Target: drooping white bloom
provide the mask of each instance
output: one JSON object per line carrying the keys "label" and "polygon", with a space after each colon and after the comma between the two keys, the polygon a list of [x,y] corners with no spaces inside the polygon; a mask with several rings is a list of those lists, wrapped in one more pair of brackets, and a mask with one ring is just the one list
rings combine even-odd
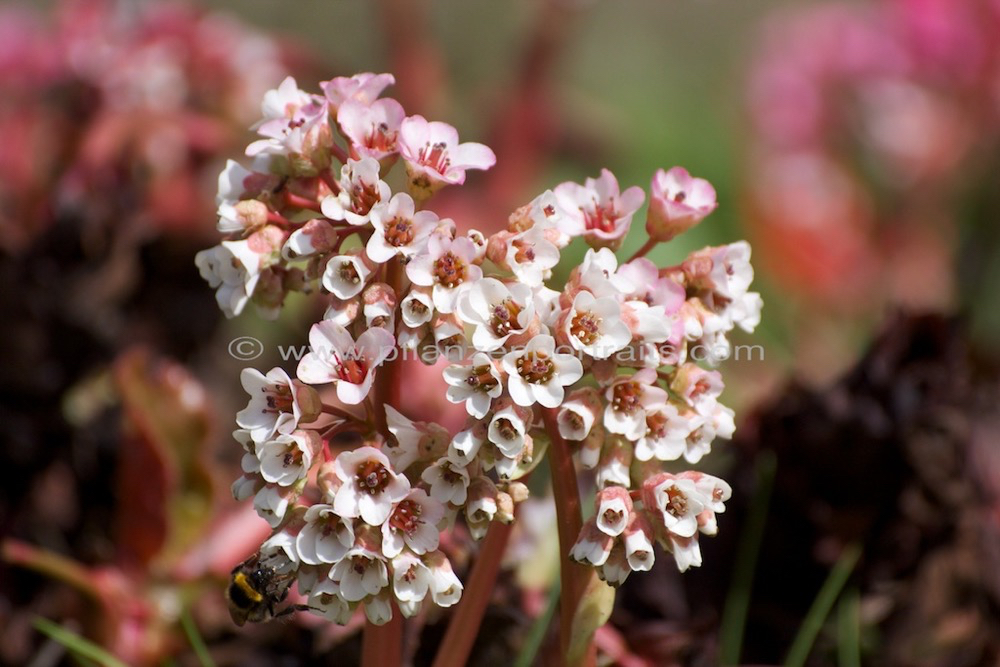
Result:
{"label": "drooping white bloom", "polygon": [[344,557],[356,541],[352,521],[343,517],[337,513],[331,504],[315,504],[308,508],[304,516],[305,524],[296,537],[296,549],[302,562],[311,565],[330,564],[338,562]]}
{"label": "drooping white bloom", "polygon": [[573,441],[581,441],[587,438],[600,415],[601,405],[600,399],[596,391],[592,388],[582,388],[573,391],[563,402],[557,416],[557,422],[560,435],[565,439]]}
{"label": "drooping white bloom", "polygon": [[658,518],[658,525],[668,533],[684,538],[692,537],[697,532],[698,526],[697,516],[705,509],[707,498],[698,490],[694,481],[667,473],[660,473],[647,479],[643,484],[642,495],[645,509]]}
{"label": "drooping white bloom", "polygon": [[327,262],[322,278],[322,285],[339,299],[346,300],[356,296],[361,293],[372,273],[372,269],[359,254],[347,254],[333,257]]}
{"label": "drooping white bloom", "polygon": [[470,481],[469,473],[466,467],[446,457],[442,457],[422,472],[421,479],[431,486],[429,496],[441,503],[450,503],[456,505],[463,505],[466,501],[468,488]]}
{"label": "drooping white bloom", "polygon": [[615,538],[623,533],[630,520],[633,505],[627,489],[619,486],[610,486],[601,490],[595,497],[595,517],[598,530]]}
{"label": "drooping white bloom", "polygon": [[562,403],[565,392],[564,387],[573,384],[583,376],[582,362],[571,354],[560,354],[555,352],[555,339],[549,335],[540,335],[531,339],[523,349],[510,352],[503,357],[502,364],[504,369],[508,374],[508,390],[513,401],[519,405],[528,407],[537,402],[545,407],[556,408]]}
{"label": "drooping white bloom", "polygon": [[330,577],[333,581],[338,582],[341,596],[348,602],[355,602],[363,600],[367,597],[376,595],[389,583],[387,564],[383,556],[378,552],[364,545],[359,543],[348,551],[344,557],[334,565],[330,572]]}
{"label": "drooping white bloom", "polygon": [[307,602],[310,611],[339,625],[346,625],[353,615],[353,611],[348,603],[340,594],[340,585],[331,580],[325,579],[311,589]]}
{"label": "drooping white bloom", "polygon": [[418,287],[412,287],[402,301],[400,308],[404,325],[415,329],[432,321],[434,314],[434,308],[432,296],[430,290]]}
{"label": "drooping white bloom", "polygon": [[224,241],[220,245],[198,252],[195,259],[201,275],[216,292],[216,301],[228,319],[240,314],[253,294],[261,275],[262,256],[251,249],[249,240]]}
{"label": "drooping white bloom", "polygon": [[598,529],[595,518],[591,518],[583,527],[570,553],[570,557],[581,563],[588,563],[595,566],[600,566],[604,564],[610,555],[615,538]]}
{"label": "drooping white bloom", "polygon": [[647,407],[645,411],[646,430],[636,442],[635,457],[641,461],[647,461],[654,458],[661,461],[673,461],[681,457],[687,449],[686,439],[691,432],[700,422],[681,415],[672,403],[666,402]]}
{"label": "drooping white bloom", "polygon": [[460,600],[463,589],[463,585],[453,570],[447,557],[439,551],[434,551],[424,556],[423,561],[429,568],[432,576],[431,587],[431,595],[435,604],[442,607],[450,607]]}
{"label": "drooping white bloom", "polygon": [[372,447],[367,446],[351,451],[343,452],[337,456],[334,468],[336,475],[343,482],[334,499],[334,508],[337,513],[345,517],[360,517],[367,523],[374,526],[380,526],[389,518],[394,504],[406,497],[410,490],[410,484],[405,476],[394,471],[388,458],[380,451]]}
{"label": "drooping white bloom", "polygon": [[407,552],[395,555],[392,560],[393,582],[393,592],[397,600],[402,603],[401,608],[411,607],[411,604],[423,601],[430,591],[432,580],[431,572],[417,555]]}
{"label": "drooping white bloom", "polygon": [[487,431],[488,439],[494,444],[505,457],[513,459],[517,458],[524,448],[528,426],[521,412],[508,403],[508,405],[494,412]]}
{"label": "drooping white bloom", "polygon": [[297,376],[302,382],[315,385],[336,382],[337,397],[345,404],[354,405],[362,402],[372,387],[376,369],[392,352],[395,340],[392,334],[381,328],[372,328],[360,335],[356,343],[344,327],[329,319],[312,325],[309,338],[311,351],[302,358],[297,369]]}
{"label": "drooping white bloom", "polygon": [[274,528],[280,524],[286,513],[290,500],[289,495],[291,491],[289,487],[283,487],[276,485],[268,484],[255,493],[253,505],[257,514],[263,518]]}

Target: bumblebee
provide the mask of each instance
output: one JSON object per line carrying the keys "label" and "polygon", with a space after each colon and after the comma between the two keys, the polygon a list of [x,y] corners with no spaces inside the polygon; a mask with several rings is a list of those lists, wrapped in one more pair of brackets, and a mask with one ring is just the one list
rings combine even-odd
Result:
{"label": "bumblebee", "polygon": [[261,554],[257,553],[234,568],[226,592],[226,598],[231,618],[237,626],[243,626],[246,622],[257,623],[285,616],[299,610],[308,609],[307,605],[292,605],[280,610],[276,609],[287,597],[294,576],[293,572],[279,573],[274,566],[262,561]]}

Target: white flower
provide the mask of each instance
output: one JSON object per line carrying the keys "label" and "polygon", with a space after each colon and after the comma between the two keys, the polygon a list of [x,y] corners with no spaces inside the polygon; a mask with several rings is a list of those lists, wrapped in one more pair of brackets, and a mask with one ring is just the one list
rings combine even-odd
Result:
{"label": "white flower", "polygon": [[571,550],[570,557],[581,563],[588,563],[594,566],[601,566],[606,562],[611,552],[614,538],[598,529],[595,518],[591,518],[582,528],[577,540]]}
{"label": "white flower", "polygon": [[515,459],[523,452],[528,425],[517,409],[513,405],[509,405],[496,411],[490,421],[487,433],[489,441],[494,443],[502,454],[508,458]]}
{"label": "white flower", "polygon": [[750,261],[751,251],[750,245],[745,240],[716,248],[711,254],[713,263],[709,277],[715,291],[729,299],[735,299],[746,293],[753,280],[754,274]]}
{"label": "white flower", "polygon": [[374,231],[367,243],[366,252],[374,262],[383,263],[398,255],[408,259],[424,250],[432,233],[438,225],[439,217],[430,210],[415,211],[415,204],[411,196],[405,193],[396,193],[388,202],[383,201],[372,208],[369,215]]}
{"label": "white flower", "polygon": [[464,466],[446,457],[442,457],[422,472],[421,479],[431,486],[429,496],[441,503],[450,503],[454,505],[461,505],[466,502],[468,486],[470,482],[469,473]]}
{"label": "white flower", "polygon": [[707,415],[713,413],[717,404],[717,400],[725,387],[720,372],[706,370],[692,363],[685,363],[676,370],[674,378],[671,384],[671,389],[699,414]]}
{"label": "white flower", "polygon": [[444,369],[443,376],[448,385],[446,399],[452,403],[464,403],[468,414],[477,419],[482,419],[489,411],[493,400],[501,395],[503,388],[500,374],[487,354],[478,351],[472,358],[471,365],[450,365]]}
{"label": "white flower", "polygon": [[252,295],[260,278],[262,256],[251,249],[248,240],[226,241],[217,246],[198,252],[194,258],[201,275],[216,292],[216,301],[228,319],[240,314]]}
{"label": "white flower", "polygon": [[494,278],[483,278],[460,292],[457,303],[457,314],[462,321],[475,327],[472,339],[473,345],[480,351],[491,351],[501,348],[511,335],[523,333],[534,317],[534,302],[531,288],[524,284],[514,283],[507,285]]}
{"label": "white flower", "polygon": [[[219,175],[217,183],[218,187],[216,199],[216,205],[220,207],[224,205],[234,206],[241,199],[246,191],[245,183],[247,179],[253,176],[254,172],[244,167],[236,161],[229,159]],[[240,231],[240,229],[234,229],[228,231]]]}
{"label": "white flower", "polygon": [[289,435],[279,435],[273,439],[258,443],[256,450],[260,463],[260,475],[268,482],[288,487],[301,479],[305,478],[321,445],[318,432],[309,430],[298,430]]}
{"label": "white flower", "polygon": [[539,226],[535,226],[513,236],[507,246],[505,262],[520,283],[533,287],[539,287],[550,275],[551,269],[559,263],[560,253],[556,245],[547,238],[545,230]]}
{"label": "white flower", "polygon": [[633,505],[627,489],[619,486],[611,486],[601,490],[595,498],[595,513],[596,525],[600,531],[610,536],[615,537],[622,534],[629,522]]}
{"label": "white flower", "polygon": [[728,307],[727,312],[734,326],[738,326],[744,331],[751,334],[759,324],[763,302],[760,294],[755,292],[748,292],[734,299]]}
{"label": "white flower", "polygon": [[341,596],[348,602],[356,602],[364,599],[369,596],[376,596],[388,583],[388,572],[386,562],[380,553],[359,544],[348,551],[344,558],[334,565],[330,573],[330,577],[333,581],[338,582]]}
{"label": "white flower", "polygon": [[689,418],[681,415],[673,404],[668,402],[647,407],[645,412],[646,418],[646,429],[635,445],[635,457],[641,461],[647,461],[654,458],[661,461],[671,461],[680,458],[686,450],[686,439],[695,426]]}
{"label": "white flower", "polygon": [[332,580],[326,579],[311,589],[307,602],[310,611],[340,625],[346,625],[353,615],[353,611],[348,603],[340,594],[340,586]]}
{"label": "white flower", "polygon": [[693,536],[697,532],[698,526],[697,516],[704,510],[707,499],[697,488],[694,481],[667,473],[660,473],[647,479],[643,484],[642,492],[644,505],[648,511],[658,518],[660,526],[670,533],[679,537],[686,538]]}
{"label": "white flower", "polygon": [[353,254],[333,256],[327,263],[322,278],[322,286],[341,300],[349,299],[361,293],[372,273],[372,269],[368,266],[360,255]]}
{"label": "white flower", "polygon": [[657,380],[657,374],[654,369],[644,368],[629,376],[619,377],[606,389],[605,396],[608,402],[604,415],[604,425],[609,432],[623,435],[630,440],[636,441],[643,436],[647,430],[646,417],[646,408],[666,402],[667,392],[655,384]]}
{"label": "white flower", "polygon": [[573,441],[581,441],[587,438],[596,422],[601,406],[600,399],[593,388],[582,388],[574,391],[563,401],[557,416],[557,422],[560,435],[565,439]]}
{"label": "white flower", "polygon": [[474,284],[482,278],[482,269],[473,263],[476,257],[476,248],[468,238],[460,237],[450,240],[443,238],[436,234],[432,234],[429,239],[426,251],[416,255],[406,267],[407,276],[414,284],[426,287],[432,287],[432,297],[435,308],[440,312],[448,314],[454,312],[460,286],[469,283]]}
{"label": "white flower", "polygon": [[598,571],[599,577],[608,584],[614,586],[620,586],[627,578],[631,571],[627,561],[622,543],[619,540],[613,547],[608,558]]}
{"label": "white flower", "polygon": [[268,439],[277,434],[289,434],[296,428],[302,418],[301,397],[312,403],[310,398],[300,393],[302,385],[297,386],[283,369],[276,367],[264,375],[254,368],[244,368],[240,377],[243,388],[250,396],[250,400],[246,408],[237,413],[236,423],[244,429],[248,429],[253,440],[260,442]]}
{"label": "white flower", "polygon": [[364,332],[355,343],[350,334],[344,327],[332,321],[326,320],[312,325],[309,337],[311,351],[302,358],[297,369],[297,378],[308,384],[323,384],[335,382],[337,387],[337,396],[344,404],[353,405],[361,403],[368,394],[374,381],[375,370],[393,351],[395,340],[391,333],[381,328],[373,328]]}
{"label": "white flower", "polygon": [[444,516],[444,508],[439,502],[428,496],[424,490],[417,488],[410,491],[409,495],[398,503],[393,509],[388,519],[382,526],[382,551],[387,558],[395,558],[403,551],[404,545],[417,554],[423,554],[437,548],[439,541],[439,533],[438,524]]}
{"label": "white flower", "polygon": [[304,516],[305,524],[296,538],[296,549],[302,562],[311,565],[319,565],[325,563],[335,563],[341,560],[355,543],[355,537],[352,521],[339,515],[331,504],[315,504],[308,508]]}
{"label": "white flower", "polygon": [[458,432],[450,442],[447,457],[460,465],[468,465],[477,455],[484,441],[481,424],[476,424],[474,427]]}
{"label": "white flower", "polygon": [[402,320],[406,326],[414,329],[430,322],[433,318],[434,312],[433,299],[429,290],[418,287],[412,287],[402,301],[401,308]]}
{"label": "white flower", "polygon": [[473,538],[477,540],[482,539],[485,535],[498,510],[498,489],[488,477],[479,476],[470,483],[469,496],[465,506],[466,523]]}
{"label": "white flower", "polygon": [[692,566],[697,567],[701,566],[702,562],[702,557],[698,540],[696,535],[692,537],[683,538],[671,533],[668,537],[667,545],[673,555],[679,571],[684,572]]}
{"label": "white flower", "polygon": [[431,574],[431,595],[435,604],[442,607],[449,607],[458,602],[461,597],[463,587],[461,582],[455,574],[447,557],[439,551],[434,551],[426,555],[423,560],[430,570]]}
{"label": "white flower", "polygon": [[563,400],[565,391],[564,387],[573,384],[583,376],[582,362],[573,355],[555,353],[555,339],[549,335],[540,335],[531,339],[523,350],[510,352],[503,357],[502,364],[509,377],[508,382],[508,390],[513,401],[519,405],[527,407],[537,402],[545,407],[556,408]]}
{"label": "white flower", "polygon": [[369,446],[365,446],[352,451],[343,452],[337,456],[334,467],[335,473],[343,483],[337,492],[333,503],[336,512],[344,517],[360,517],[370,525],[379,526],[389,518],[393,505],[406,497],[410,490],[410,484],[406,477],[393,471],[388,459],[381,451]]}
{"label": "white flower", "polygon": [[605,359],[626,346],[632,340],[632,333],[621,317],[621,308],[617,300],[611,296],[596,298],[589,292],[582,290],[574,298],[573,303],[564,320],[564,331],[573,348],[587,354],[596,359]]}
{"label": "white flower", "polygon": [[624,533],[623,542],[627,562],[632,571],[647,571],[651,569],[655,561],[653,545],[651,540],[652,532],[651,528],[641,513],[634,513],[630,522]]}
{"label": "white flower", "polygon": [[426,597],[430,590],[432,582],[432,576],[430,571],[418,556],[407,552],[394,556],[392,561],[393,579],[393,592],[397,600],[404,603],[419,603]]}
{"label": "white flower", "polygon": [[338,194],[327,196],[321,203],[322,214],[333,220],[344,220],[351,225],[358,226],[367,224],[370,220],[370,212],[377,203],[390,201],[391,189],[379,176],[380,166],[378,161],[370,157],[365,157],[360,160],[348,159],[346,164],[341,168],[340,189]]}
{"label": "white flower", "polygon": [[275,485],[266,485],[255,494],[253,505],[257,514],[263,518],[274,528],[280,524],[288,508],[289,502],[289,495],[291,491],[288,487],[282,487]]}

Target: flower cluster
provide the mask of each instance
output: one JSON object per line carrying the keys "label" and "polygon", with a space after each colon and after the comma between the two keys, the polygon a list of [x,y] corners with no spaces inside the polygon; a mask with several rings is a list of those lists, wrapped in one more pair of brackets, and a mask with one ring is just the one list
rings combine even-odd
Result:
{"label": "flower cluster", "polygon": [[[755,329],[762,302],[749,288],[753,275],[746,242],[696,251],[675,267],[658,268],[644,253],[702,220],[716,205],[713,187],[678,167],[654,175],[646,227],[651,240],[628,262],[615,255],[646,195],[638,186],[622,191],[612,172],[547,191],[511,215],[504,229],[488,236],[441,217],[424,205],[437,189],[463,183],[468,170],[491,168],[496,158],[486,145],[460,142],[454,127],[406,114],[396,100],[379,97],[393,76],[362,74],[322,83],[323,95],[303,92],[291,78],[266,94],[248,169],[231,161],[219,179],[219,229],[231,239],[198,255],[197,264],[231,317],[251,303],[265,316],[276,317],[288,292],[321,292],[328,308],[309,333],[310,351],[299,362],[294,379],[281,369],[242,372],[250,403],[237,417],[236,439],[244,446],[243,475],[232,487],[237,499],[249,499],[275,530],[261,551],[294,572],[299,589],[315,612],[342,623],[360,605],[374,624],[389,619],[393,601],[404,615],[414,615],[427,599],[442,607],[456,603],[463,589],[442,546],[441,532],[462,522],[476,539],[494,522],[511,522],[528,489],[521,481],[556,437],[575,444],[581,465],[597,471],[597,516],[585,527],[571,556],[597,565],[606,580],[619,584],[632,569],[649,569],[655,540],[673,553],[681,570],[700,562],[697,533],[712,534],[731,489],[722,480],[697,472],[667,474],[657,462],[681,459],[694,464],[709,451],[715,437],[731,438],[734,413],[716,400],[723,388],[721,375],[688,359],[695,344],[711,351],[709,366],[724,356],[732,328]],[[431,421],[413,420],[393,404],[401,351],[420,350],[423,362],[441,364],[449,401],[467,412],[466,426],[454,434]],[[560,291],[547,285],[563,249],[578,236],[591,247]],[[392,193],[385,177],[401,161],[407,191]],[[349,433],[358,446],[344,449]]]}

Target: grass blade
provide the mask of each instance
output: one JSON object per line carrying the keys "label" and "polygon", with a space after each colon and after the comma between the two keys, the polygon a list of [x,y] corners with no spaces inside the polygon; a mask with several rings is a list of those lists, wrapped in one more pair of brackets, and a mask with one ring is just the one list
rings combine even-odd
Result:
{"label": "grass blade", "polygon": [[738,547],[732,582],[726,601],[720,628],[720,665],[739,665],[742,649],[742,644],[754,575],[765,528],[768,509],[775,475],[776,462],[773,452],[766,451],[759,454],[756,467],[757,488],[751,503],[747,519]]}
{"label": "grass blade", "polygon": [[559,603],[560,591],[560,584],[557,580],[550,590],[546,608],[535,620],[514,663],[514,667],[531,667],[543,643],[547,631]]}
{"label": "grass blade", "polygon": [[215,663],[188,610],[184,609],[181,616],[181,625],[197,657],[201,667],[215,667]]}
{"label": "grass blade", "polygon": [[64,627],[44,618],[39,617],[34,620],[33,625],[36,629],[64,647],[73,654],[81,658],[95,662],[103,667],[128,667],[123,662],[96,644],[69,630]]}
{"label": "grass blade", "polygon": [[855,587],[845,593],[838,606],[838,667],[861,667],[860,612],[860,593]]}
{"label": "grass blade", "polygon": [[861,554],[861,547],[855,543],[846,548],[838,561],[833,567],[807,614],[788,653],[784,663],[785,667],[801,667],[809,656],[816,638],[854,568]]}

